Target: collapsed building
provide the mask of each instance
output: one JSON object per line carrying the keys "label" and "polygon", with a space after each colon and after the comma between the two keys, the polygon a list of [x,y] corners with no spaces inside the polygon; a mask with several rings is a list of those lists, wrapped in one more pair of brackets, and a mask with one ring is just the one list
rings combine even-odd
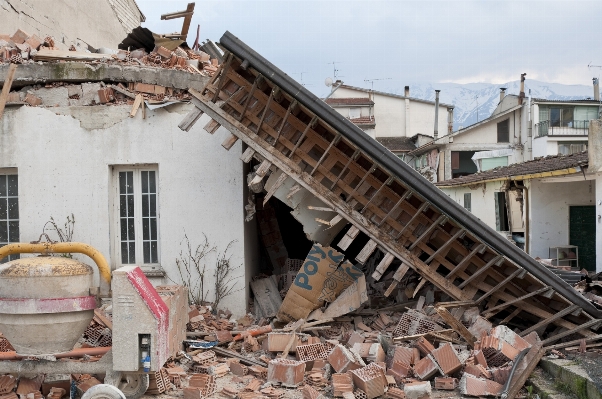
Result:
{"label": "collapsed building", "polygon": [[[269,346],[272,317],[290,325],[283,327],[285,344],[273,345],[271,352],[284,352],[280,359],[248,360],[259,378],[292,387],[304,382],[305,371],[330,364],[340,375],[350,370],[352,377],[332,377],[333,384],[357,386],[370,399],[384,394],[384,384],[400,397],[394,385],[403,383],[406,397],[423,397],[429,389],[419,381],[404,381],[411,374],[427,381],[439,373],[453,381],[440,380],[440,386],[456,386],[452,376],[463,368],[461,388],[475,396],[502,393],[488,367],[506,367],[506,395],[514,397],[545,351],[562,341],[596,341],[602,313],[596,306],[539,263],[498,235],[375,141],[228,32],[219,41],[225,51],[218,68],[202,55],[159,46],[149,53],[124,51],[113,57],[56,53],[38,47],[35,63],[0,65],[5,110],[0,125],[0,171],[6,182],[0,199],[13,206],[4,222],[8,230],[1,243],[35,240],[50,216],[77,214],[77,240],[92,243],[109,256],[112,268],[137,263],[156,284],[167,278],[195,288],[174,262],[182,257],[182,238],[206,236],[223,258],[242,266],[230,275],[247,294],[223,297],[220,306],[228,309],[203,336],[219,343],[244,340],[245,353],[258,351],[258,343],[246,337],[262,335]],[[400,341],[409,340],[421,354],[402,361],[404,345],[383,344],[380,335],[355,339],[341,331],[353,315],[375,315],[369,322]],[[298,360],[286,359],[298,331],[311,331],[312,323],[333,322],[332,335],[312,340],[305,359],[297,347]],[[240,358],[217,348],[213,354],[197,348],[197,374],[222,375],[225,370],[213,356]],[[215,383],[196,376],[199,386],[191,385],[189,395],[203,397],[214,392]],[[243,314],[252,291],[256,320],[233,323],[223,321]],[[203,326],[200,309],[214,298],[206,297],[192,308],[189,322]],[[396,366],[389,362],[394,382],[385,377],[386,362],[378,347],[390,354],[399,352]],[[233,338],[234,324],[249,329],[259,324],[268,327]],[[190,69],[184,59],[207,63],[207,67]],[[374,331],[360,320],[353,320],[356,330]],[[166,377],[159,371],[154,384],[165,386]],[[444,343],[436,349],[426,336]],[[314,399],[319,395],[307,388],[306,396]],[[229,361],[228,369],[245,370]],[[207,271],[212,275],[217,266],[209,265]],[[344,397],[349,387],[337,391]],[[217,151],[216,140],[225,150]],[[484,389],[470,391],[476,384]]]}

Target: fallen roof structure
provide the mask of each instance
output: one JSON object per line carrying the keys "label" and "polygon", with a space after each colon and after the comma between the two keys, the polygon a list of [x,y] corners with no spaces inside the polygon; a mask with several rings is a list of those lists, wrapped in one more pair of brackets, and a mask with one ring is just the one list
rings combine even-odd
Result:
{"label": "fallen roof structure", "polygon": [[378,281],[395,258],[402,261],[388,293],[411,267],[460,304],[480,305],[489,317],[507,320],[518,318],[545,329],[543,346],[573,334],[591,338],[601,322],[602,314],[595,306],[562,280],[465,210],[382,146],[230,33],[226,32],[219,42],[227,51],[224,63],[201,92],[190,90],[196,108],[179,125],[187,132],[203,113],[207,113],[214,121],[204,128],[212,134],[221,124],[233,134],[221,145],[228,149],[240,138],[248,147],[241,159],[247,163],[254,157],[261,162],[255,179],[261,179],[271,171],[266,199],[275,196],[293,203],[295,196],[304,191],[321,201],[334,217],[317,221],[322,230],[313,230],[312,240],[328,244],[347,222],[352,225],[337,247],[345,250],[361,231],[371,238],[356,259],[363,264],[378,247],[385,255],[372,276]]}

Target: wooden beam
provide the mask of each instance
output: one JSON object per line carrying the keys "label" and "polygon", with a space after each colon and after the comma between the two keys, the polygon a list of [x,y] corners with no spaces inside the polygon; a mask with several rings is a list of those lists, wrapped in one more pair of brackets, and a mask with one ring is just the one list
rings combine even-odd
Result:
{"label": "wooden beam", "polygon": [[[196,107],[194,109],[189,112],[183,120],[182,120],[178,126],[181,130],[188,132],[203,114],[203,111]],[[197,100],[195,99],[193,98],[193,100]]]}
{"label": "wooden beam", "polygon": [[349,229],[344,236],[338,243],[338,247],[343,250],[346,250],[353,241],[356,238],[360,231],[357,227],[353,225]]}
{"label": "wooden beam", "polygon": [[402,263],[395,273],[393,277],[393,281],[387,289],[384,294],[385,297],[388,297],[401,281],[409,269],[409,265],[405,263],[402,262]]}
{"label": "wooden beam", "polygon": [[275,145],[277,144],[283,129],[286,123],[288,118],[296,107],[298,106],[298,102],[296,100],[292,100],[294,101],[291,101],[284,117],[281,122],[279,129],[277,130],[277,134],[274,140],[273,146],[277,146]]}
{"label": "wooden beam", "polygon": [[373,240],[369,240],[368,243],[367,243],[356,257],[356,261],[357,261],[362,264],[363,264],[367,261],[371,254],[375,251],[377,247],[377,243]]}
{"label": "wooden beam", "polygon": [[463,228],[461,228],[449,239],[430,256],[429,257],[425,262],[425,263],[429,263],[436,257],[440,255],[454,242],[465,234],[466,230]]}
{"label": "wooden beam", "polygon": [[427,210],[431,203],[425,202],[416,210],[414,214],[408,222],[399,232],[395,237],[395,240],[399,239],[404,233],[414,222],[417,218],[419,218],[422,213]]}
{"label": "wooden beam", "polygon": [[372,275],[373,278],[377,281],[379,280],[388,268],[389,266],[395,258],[393,254],[388,252],[385,255],[381,260]]}
{"label": "wooden beam", "polygon": [[599,335],[594,335],[592,336],[571,341],[545,347],[546,350],[559,349],[567,347],[572,345],[581,343],[581,341],[590,342],[600,340],[602,340],[602,334],[597,334]]}
{"label": "wooden beam", "polygon": [[336,145],[341,138],[341,134],[337,134],[333,140],[331,142],[320,158],[316,163],[316,164],[312,170],[309,174],[310,176],[314,174],[314,173],[326,157],[333,146]]}
{"label": "wooden beam", "polygon": [[181,34],[182,40],[186,40],[190,25],[191,21],[194,11],[195,3],[189,3],[186,10],[186,14],[184,17],[183,25],[182,27]]}
{"label": "wooden beam", "polygon": [[247,147],[247,148],[243,153],[240,158],[244,163],[249,163],[253,157],[255,153],[255,152],[252,147]]}
{"label": "wooden beam", "polygon": [[[229,53],[224,64],[224,66],[222,70],[221,69],[221,78],[219,81],[218,86],[213,96],[212,101],[214,103],[216,102],[222,89],[223,85],[226,80],[226,76],[231,65],[232,61],[234,57],[233,54]],[[218,74],[220,71],[217,71],[215,75],[219,75]]]}
{"label": "wooden beam", "polygon": [[227,150],[230,150],[234,144],[238,141],[238,137],[237,136],[230,133],[228,137],[222,142],[221,146]]}
{"label": "wooden beam", "polygon": [[242,121],[246,112],[255,92],[255,91],[260,83],[263,79],[263,75],[259,74],[254,81],[254,82],[249,93],[245,102],[242,110],[238,118],[239,121]]}
{"label": "wooden beam", "polygon": [[445,307],[436,307],[435,309],[444,321],[451,327],[461,336],[462,336],[471,348],[474,348],[474,345],[477,340],[460,321],[453,317]]}
{"label": "wooden beam", "polygon": [[390,186],[390,184],[395,180],[391,177],[390,177],[386,179],[386,180],[372,196],[366,205],[361,209],[360,213],[364,213],[365,210],[371,205],[374,200],[381,192],[385,186]]}
{"label": "wooden beam", "polygon": [[523,309],[519,307],[517,307],[514,311],[499,323],[500,324],[505,324],[507,323],[519,314]]}
{"label": "wooden beam", "polygon": [[142,94],[137,94],[133,104],[131,110],[129,117],[133,118],[136,114],[139,108],[143,101],[143,97]]}
{"label": "wooden beam", "polygon": [[403,201],[404,201],[411,196],[412,192],[408,189],[399,199],[397,202],[387,213],[381,220],[378,224],[377,226],[380,227],[384,224],[389,217],[396,211]]}
{"label": "wooden beam", "polygon": [[250,185],[257,184],[260,182],[267,173],[272,165],[271,162],[266,159],[259,166],[255,172],[256,176],[254,177],[250,183]]}
{"label": "wooden beam", "polygon": [[525,383],[541,359],[544,355],[546,351],[540,344],[533,345],[528,353],[521,359],[521,363],[517,366],[520,368],[520,372],[514,373],[512,380],[511,380],[507,394],[501,396],[507,399],[514,399],[519,392],[523,387]]}
{"label": "wooden beam", "polygon": [[471,259],[478,253],[482,253],[487,247],[483,243],[476,245],[474,249],[466,256],[464,258],[461,262],[457,264],[455,268],[450,271],[447,275],[446,278],[451,279],[452,276],[458,271],[469,264],[470,264]]}
{"label": "wooden beam", "polygon": [[503,280],[480,297],[474,302],[475,304],[476,305],[494,293],[513,279],[522,273],[526,273],[525,269],[519,268],[516,270]]}
{"label": "wooden beam", "polygon": [[578,305],[573,305],[566,308],[550,317],[543,320],[521,332],[519,335],[523,337],[527,335],[533,331],[535,331],[541,327],[543,327],[564,316],[571,313],[576,310],[580,308]]}
{"label": "wooden beam", "polygon": [[266,205],[268,201],[278,189],[284,182],[287,178],[288,176],[283,172],[281,172],[281,174],[270,188],[264,198],[263,204],[264,206]]}
{"label": "wooden beam", "polygon": [[256,133],[259,135],[266,115],[269,110],[274,97],[274,90],[272,90],[269,97],[265,107],[262,113],[261,117],[257,126]]}
{"label": "wooden beam", "polygon": [[531,297],[547,291],[550,288],[546,286],[540,289],[509,301],[503,303],[485,311],[482,317],[488,318],[492,316],[507,307],[513,304],[524,300]]}
{"label": "wooden beam", "polygon": [[306,127],[303,132],[299,138],[296,142],[290,153],[286,156],[290,159],[301,144],[303,140],[306,136],[308,132],[311,128],[317,124],[318,118],[317,116],[314,116],[310,122]]}
{"label": "wooden beam", "polygon": [[580,331],[600,324],[602,320],[598,319],[594,319],[586,323],[579,325],[574,328],[555,335],[547,339],[542,342],[544,345],[557,340],[566,336],[576,333]]}
{"label": "wooden beam", "polygon": [[439,225],[445,224],[448,219],[446,215],[440,215],[437,219],[436,221],[432,222],[431,223],[423,233],[412,243],[408,249],[412,250],[419,244],[436,229]]}
{"label": "wooden beam", "polygon": [[472,275],[465,280],[457,287],[462,288],[464,287],[482,274],[486,271],[491,267],[499,262],[504,260],[503,256],[499,255],[498,255],[493,258],[486,264],[485,265],[478,268],[477,269]]}
{"label": "wooden beam", "polygon": [[14,78],[15,72],[18,65],[11,63],[9,66],[0,96],[0,119],[2,119],[3,114],[5,107],[12,85]]}

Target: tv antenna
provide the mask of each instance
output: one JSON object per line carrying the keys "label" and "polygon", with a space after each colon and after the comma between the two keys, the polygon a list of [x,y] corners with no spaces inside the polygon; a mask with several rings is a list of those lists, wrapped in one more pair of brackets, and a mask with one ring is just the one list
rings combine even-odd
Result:
{"label": "tv antenna", "polygon": [[479,122],[479,116],[478,112],[479,106],[478,99],[478,95],[475,95],[476,106],[476,110],[477,122]]}
{"label": "tv antenna", "polygon": [[299,83],[303,86],[308,86],[307,84],[303,83],[303,74],[305,74],[308,72],[299,72],[295,73],[292,74],[298,74],[300,75],[300,79]]}
{"label": "tv antenna", "polygon": [[331,65],[329,64],[333,65],[333,76],[335,80],[338,78],[344,77],[345,76],[340,76],[338,75],[339,69],[336,68],[336,64],[340,64],[342,62],[334,61],[330,63],[327,64]]}
{"label": "tv antenna", "polygon": [[374,91],[374,87],[373,89],[374,83],[375,81],[390,80],[392,80],[392,78],[379,78],[375,79],[365,79],[364,82],[370,82],[371,84],[371,90]]}

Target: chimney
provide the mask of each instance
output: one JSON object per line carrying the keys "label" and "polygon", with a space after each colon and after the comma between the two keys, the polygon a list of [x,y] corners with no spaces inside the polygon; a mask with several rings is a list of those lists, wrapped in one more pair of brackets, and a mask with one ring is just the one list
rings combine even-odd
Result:
{"label": "chimney", "polygon": [[521,81],[519,99],[519,105],[522,105],[525,97],[524,86],[524,84],[526,73],[522,73],[524,74],[521,74]]}
{"label": "chimney", "polygon": [[598,78],[593,78],[594,97],[594,100],[599,101],[600,101],[600,93],[599,82]]}
{"label": "chimney", "polygon": [[507,88],[503,88],[505,87],[501,88],[500,89],[500,101],[499,99],[500,103],[501,103],[505,96],[505,92]]}
{"label": "chimney", "polygon": [[404,95],[405,97],[409,97],[410,95],[410,88],[409,86],[405,86],[404,91]]}
{"label": "chimney", "polygon": [[453,130],[453,112],[454,108],[450,107],[451,108],[447,108],[448,114],[448,134],[451,134]]}
{"label": "chimney", "polygon": [[434,139],[437,139],[438,137],[438,122],[439,102],[439,96],[440,90],[435,90],[436,94],[435,103],[435,114],[434,133]]}

